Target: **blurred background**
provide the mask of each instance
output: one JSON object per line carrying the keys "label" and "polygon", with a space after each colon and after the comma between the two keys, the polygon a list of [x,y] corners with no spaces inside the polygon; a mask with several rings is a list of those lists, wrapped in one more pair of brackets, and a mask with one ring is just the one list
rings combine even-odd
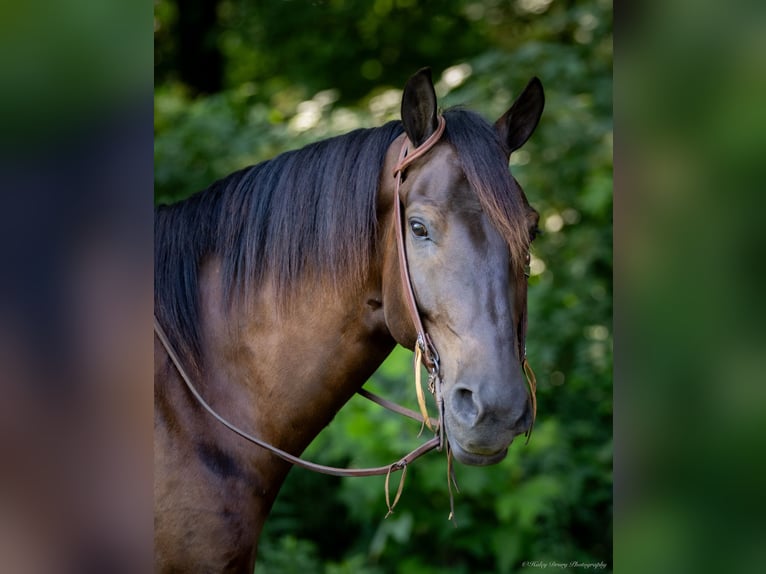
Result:
{"label": "blurred background", "polygon": [[[567,564],[562,571],[582,571],[574,561],[612,570],[612,7],[605,0],[484,0],[273,1],[254,3],[238,0],[155,1],[155,202],[172,202],[188,196],[234,170],[319,139],[398,118],[402,87],[409,76],[422,66],[431,66],[441,106],[464,104],[493,121],[507,109],[532,76],[539,76],[546,90],[546,108],[536,134],[511,160],[511,169],[540,215],[543,234],[533,245],[529,297],[528,355],[538,377],[538,421],[529,445],[516,440],[502,464],[482,469],[457,465],[456,526],[447,521],[449,510],[445,457],[434,452],[412,466],[397,511],[387,519],[382,478],[336,479],[294,468],[289,475],[261,539],[258,572],[382,573],[386,572],[495,573],[540,571],[539,563]],[[355,397],[308,449],[306,457],[330,465],[370,466],[392,462],[419,444],[417,425]],[[365,387],[416,409],[411,352],[398,348]]]}
{"label": "blurred background", "polygon": [[0,461],[0,571],[30,574],[134,573],[152,570],[152,309],[153,305],[152,8],[129,0],[98,2],[91,0],[34,0],[0,4]]}

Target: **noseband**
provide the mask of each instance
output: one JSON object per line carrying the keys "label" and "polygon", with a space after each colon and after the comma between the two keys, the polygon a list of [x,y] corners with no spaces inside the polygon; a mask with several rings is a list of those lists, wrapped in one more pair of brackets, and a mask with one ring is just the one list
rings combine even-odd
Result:
{"label": "noseband", "polygon": [[[447,474],[450,499],[450,519],[454,518],[452,484],[456,486],[452,462],[452,456],[444,426],[444,403],[442,395],[439,355],[431,338],[424,328],[417,305],[408,268],[402,219],[402,201],[400,190],[403,174],[407,167],[437,144],[445,130],[446,122],[443,116],[439,115],[437,128],[425,141],[410,152],[411,141],[405,137],[394,172],[395,182],[395,226],[400,275],[409,316],[417,333],[415,348],[415,381],[420,414],[390,402],[363,389],[357,391],[360,395],[388,409],[418,421],[434,432],[435,436],[397,461],[389,465],[375,468],[345,469],[326,466],[307,461],[284,451],[238,428],[215,411],[203,398],[192,382],[155,314],[154,319],[154,330],[182,379],[192,394],[208,413],[236,434],[290,463],[318,473],[349,477],[386,475],[385,486],[386,504],[390,515],[402,492],[408,464],[433,449],[441,450],[446,448],[448,461]],[[519,333],[519,354],[531,392],[530,397],[533,408],[533,424],[536,413],[535,384],[534,375],[526,359],[524,342],[526,331],[526,292],[524,292],[524,308],[520,318]],[[421,382],[421,360],[429,372],[428,386],[436,401],[438,409],[438,420],[431,419],[428,414]],[[393,502],[389,502],[389,475],[400,470],[402,474]],[[531,435],[531,425],[526,437]]]}

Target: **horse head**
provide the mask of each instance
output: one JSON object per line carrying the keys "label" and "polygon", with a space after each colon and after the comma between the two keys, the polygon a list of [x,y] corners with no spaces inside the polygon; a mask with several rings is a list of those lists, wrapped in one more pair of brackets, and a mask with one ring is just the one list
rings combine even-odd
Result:
{"label": "horse head", "polygon": [[[533,422],[532,407],[523,372],[526,299],[525,266],[539,217],[508,169],[510,154],[526,142],[537,126],[544,104],[543,87],[535,77],[494,126],[470,111],[456,110],[444,112],[447,127],[437,143],[403,170],[401,182],[396,192],[389,172],[383,174],[383,192],[394,201],[400,201],[402,231],[407,268],[420,320],[440,358],[441,395],[444,403],[444,430],[454,457],[465,464],[484,465],[502,461],[514,436],[528,432]],[[400,259],[395,246],[394,214],[385,225],[388,232],[383,265],[383,306],[387,328],[397,342],[413,349],[419,333],[407,310],[406,296],[399,272]],[[404,144],[416,149],[439,129],[440,120],[430,71],[425,68],[409,79],[402,96],[402,120],[408,142],[394,142],[395,152]]]}

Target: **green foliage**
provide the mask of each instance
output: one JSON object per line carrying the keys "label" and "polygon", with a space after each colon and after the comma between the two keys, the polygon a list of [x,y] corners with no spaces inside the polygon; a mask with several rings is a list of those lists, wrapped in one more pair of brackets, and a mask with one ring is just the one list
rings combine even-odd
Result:
{"label": "green foliage", "polygon": [[[157,201],[171,201],[185,197],[231,171],[315,140],[397,118],[402,81],[422,64],[433,64],[439,99],[446,106],[463,103],[493,119],[501,115],[533,74],[545,85],[546,109],[536,134],[511,160],[511,169],[541,216],[542,235],[533,245],[529,298],[528,356],[538,378],[538,421],[529,445],[516,440],[501,464],[479,468],[457,465],[456,527],[447,521],[449,506],[445,456],[433,452],[409,467],[403,495],[393,515],[387,518],[382,478],[341,479],[292,470],[262,536],[258,572],[390,572],[449,573],[532,572],[523,561],[612,562],[612,237],[611,4],[603,0],[556,2],[525,0],[511,2],[456,0],[439,4],[438,19],[427,2],[385,1],[268,2],[257,5],[230,0],[219,3],[225,33],[218,39],[228,59],[227,76],[230,88],[220,94],[193,98],[168,73],[157,87],[155,101],[155,165]],[[354,398],[309,448],[306,456],[325,464],[368,466],[392,462],[419,444],[417,423],[397,418],[360,398]],[[411,353],[398,347],[366,386],[415,409]],[[170,22],[175,4],[164,1],[159,4]]]}

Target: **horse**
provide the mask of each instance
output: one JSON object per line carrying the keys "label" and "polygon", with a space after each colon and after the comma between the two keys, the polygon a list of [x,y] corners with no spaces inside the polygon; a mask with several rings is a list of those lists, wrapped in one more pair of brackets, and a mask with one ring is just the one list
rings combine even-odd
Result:
{"label": "horse", "polygon": [[155,566],[157,572],[253,572],[261,529],[291,465],[268,450],[256,447],[213,419],[181,379],[185,371],[213,410],[280,450],[299,455],[398,344],[425,355],[426,366],[440,378],[441,431],[453,459],[467,465],[489,465],[503,460],[514,437],[530,431],[535,411],[523,375],[529,249],[539,218],[509,168],[510,155],[529,139],[539,122],[545,101],[541,82],[535,77],[494,125],[462,106],[439,113],[430,69],[424,68],[408,79],[402,94],[401,119],[317,142],[231,174],[182,202],[158,207],[155,213],[155,320],[165,329],[166,344],[155,335]]}

